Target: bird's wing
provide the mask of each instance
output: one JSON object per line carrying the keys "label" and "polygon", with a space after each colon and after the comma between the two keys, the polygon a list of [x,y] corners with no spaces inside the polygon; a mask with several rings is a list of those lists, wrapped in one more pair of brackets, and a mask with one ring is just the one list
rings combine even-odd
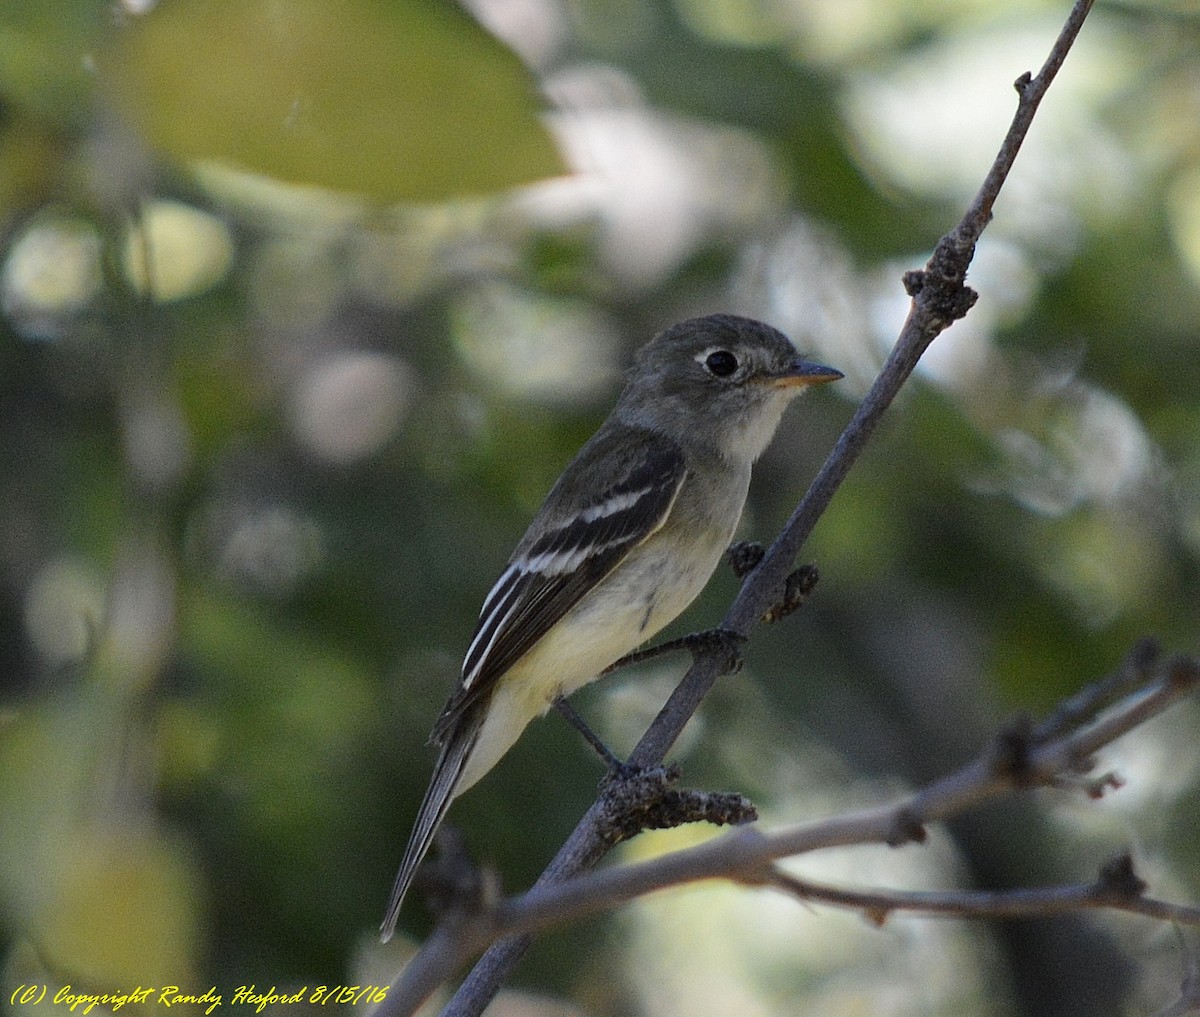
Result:
{"label": "bird's wing", "polygon": [[[461,682],[436,725],[431,739],[439,745],[469,704],[489,695],[496,681],[543,637],[585,594],[605,578],[630,552],[664,523],[687,472],[682,452],[674,442],[651,431],[641,432],[633,443],[628,430],[598,433],[561,476],[505,570],[488,595],[464,661]],[[614,478],[598,492],[595,477]]]}

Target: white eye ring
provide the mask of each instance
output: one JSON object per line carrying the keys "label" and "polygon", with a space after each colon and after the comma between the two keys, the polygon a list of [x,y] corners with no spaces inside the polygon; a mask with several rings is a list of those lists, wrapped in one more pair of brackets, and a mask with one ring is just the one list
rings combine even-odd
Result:
{"label": "white eye ring", "polygon": [[736,372],[740,365],[738,358],[733,352],[723,347],[714,346],[706,349],[702,352],[696,355],[695,359],[711,374],[719,378],[727,378]]}

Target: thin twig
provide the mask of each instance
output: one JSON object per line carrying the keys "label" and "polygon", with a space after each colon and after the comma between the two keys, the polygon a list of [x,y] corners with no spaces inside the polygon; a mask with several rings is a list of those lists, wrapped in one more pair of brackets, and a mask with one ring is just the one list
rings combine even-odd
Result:
{"label": "thin twig", "polygon": [[1046,740],[1078,723],[1079,719],[1095,715],[1103,705],[1114,700],[1138,687],[1145,682],[1147,672],[1157,661],[1160,651],[1156,641],[1144,639],[1137,642],[1117,669],[1101,680],[1088,685],[1062,703],[1059,708],[1032,732],[1033,740]]}
{"label": "thin twig", "polygon": [[[749,828],[647,861],[604,869],[554,883],[545,883],[463,923],[454,942],[455,956],[445,956],[443,969],[428,969],[436,984],[499,935],[517,931],[527,934],[670,887],[703,879],[732,879],[748,885],[780,885],[781,877],[773,862],[817,850],[859,844],[897,844],[923,840],[925,825],[952,817],[1016,789],[1059,786],[1061,775],[1078,773],[1095,752],[1194,692],[1200,684],[1200,657],[1164,656],[1146,673],[1144,682],[1102,716],[1095,717],[1041,745],[1029,747],[1018,770],[991,747],[965,767],[900,800],[768,833]],[[1141,897],[1143,886],[1133,873],[1132,862],[1110,864],[1092,887],[1092,895],[1078,907],[1113,907],[1169,921],[1200,924],[1200,909]],[[1038,898],[1046,904],[1042,914],[1056,914],[1069,907],[1068,895],[1038,897],[1035,890],[1028,897],[1014,891],[1007,899],[1028,914],[1037,913]],[[846,904],[867,908],[861,896]],[[941,904],[931,904],[923,910],[937,910]]]}
{"label": "thin twig", "polygon": [[[469,958],[499,938],[519,931],[521,937],[676,885],[706,879],[723,878],[754,886],[780,886],[783,878],[773,864],[780,859],[827,848],[868,843],[898,845],[923,839],[927,823],[947,819],[1018,788],[1063,786],[1062,777],[1086,771],[1095,752],[1165,710],[1200,686],[1200,657],[1165,656],[1143,670],[1143,682],[1100,716],[1078,717],[1071,727],[1014,755],[989,746],[975,761],[898,801],[766,833],[751,827],[645,862],[609,868],[558,881],[544,880],[527,893],[460,920],[453,930],[442,927],[433,949],[423,949],[387,998],[387,1013],[406,1013]],[[1107,907],[1183,924],[1200,924],[1200,908],[1146,898],[1127,858],[1107,866],[1089,894],[1072,898],[1068,891],[1016,891],[983,905],[983,897],[918,895],[908,898],[889,892],[885,899],[858,891],[843,891],[843,900],[815,890],[810,896],[864,909],[871,916],[898,909],[952,912],[951,901],[968,903],[982,916],[988,906],[1009,914],[1055,914],[1074,907]],[[997,741],[1007,741],[1013,734],[1005,731]]]}
{"label": "thin twig", "polygon": [[[969,310],[977,297],[964,283],[976,246],[1041,101],[1076,38],[1094,0],[1078,0],[1037,77],[1024,76],[1017,81],[1018,108],[998,154],[965,217],[938,245],[924,271],[907,274],[904,282],[912,298],[911,310],[884,368],[782,532],[747,579],[720,627],[746,637],[784,593],[786,578],[802,546],[865,445],[882,416],[933,339]],[[658,766],[728,663],[719,653],[700,653],[628,759],[636,767]],[[528,935],[511,937],[490,948],[443,1011],[443,1017],[478,1017],[531,943]],[[603,830],[604,802],[596,800],[537,882],[539,888],[593,868],[609,848]],[[385,1017],[410,1012],[436,987],[409,975],[406,968],[378,1012]]]}
{"label": "thin twig", "polygon": [[912,892],[892,890],[865,891],[819,884],[773,869],[769,884],[807,902],[818,902],[861,911],[876,924],[882,924],[893,911],[906,911],[941,917],[972,918],[1011,918],[1044,917],[1090,909],[1103,909],[1121,911],[1184,925],[1200,925],[1200,907],[1177,904],[1137,894],[1114,892],[1101,881],[1063,886],[1030,888],[1005,891],[974,891]]}

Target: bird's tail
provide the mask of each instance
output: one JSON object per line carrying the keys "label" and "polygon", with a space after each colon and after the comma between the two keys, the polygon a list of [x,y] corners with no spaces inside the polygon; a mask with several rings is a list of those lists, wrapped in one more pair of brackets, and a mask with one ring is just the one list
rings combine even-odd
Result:
{"label": "bird's tail", "polygon": [[395,880],[381,927],[381,940],[386,943],[393,935],[403,901],[418,867],[425,856],[453,798],[464,769],[478,738],[484,711],[476,709],[467,711],[445,737],[433,773],[407,844],[398,874]]}

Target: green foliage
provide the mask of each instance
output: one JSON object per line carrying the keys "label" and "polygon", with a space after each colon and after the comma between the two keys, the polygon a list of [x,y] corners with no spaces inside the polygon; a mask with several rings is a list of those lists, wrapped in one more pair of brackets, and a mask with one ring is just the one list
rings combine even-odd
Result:
{"label": "green foliage", "polygon": [[[874,374],[905,310],[900,271],[918,266],[976,187],[1011,112],[1011,80],[1044,56],[1062,12],[1049,2],[803,3],[601,0],[533,3],[530,22],[502,22],[522,5],[477,5],[511,47],[452,4],[418,0],[162,0],[157,4],[9,0],[0,10],[0,667],[0,927],[7,985],[46,981],[330,984],[390,979],[401,957],[374,946],[374,930],[432,759],[426,735],[454,680],[482,599],[554,477],[607,411],[632,351],[659,327],[693,313],[732,310],[768,319],[848,378],[801,401],[757,469],[741,537],[768,540],[787,517]],[[821,816],[944,772],[979,751],[1013,710],[1038,713],[1113,667],[1139,635],[1194,649],[1200,572],[1200,250],[1195,18],[1111,5],[1094,15],[1040,113],[970,275],[980,304],[936,343],[804,549],[823,577],[805,610],[754,638],[745,673],[721,686],[676,751],[691,783],[752,792],[770,824]],[[678,1013],[1071,1014],[1157,1011],[1181,961],[1115,920],[1009,927],[891,922],[882,933],[760,893],[699,887],[544,940],[520,974],[524,984],[571,998],[597,1015],[655,1011],[667,973]],[[1047,795],[1029,812],[975,817],[917,849],[819,861],[844,883],[987,886],[1090,878],[1101,858],[1132,842],[1163,887],[1196,887],[1194,716],[1127,740],[1112,761],[1130,785],[1104,804]],[[600,769],[572,732],[554,718],[535,724],[492,776],[453,808],[474,857],[494,864],[507,889],[527,886],[590,800]],[[683,665],[671,659],[587,689],[579,706],[621,753],[653,717]],[[713,623],[737,586],[723,574],[670,635]],[[401,923],[414,936],[429,927],[416,897]],[[675,841],[638,838],[631,855],[701,835],[689,829]],[[1126,961],[1146,974],[1140,998]]]}
{"label": "green foliage", "polygon": [[538,118],[532,81],[512,53],[449,4],[352,0],[332,6],[311,0],[289,2],[285,16],[270,0],[206,0],[171,4],[117,32],[101,53],[100,81],[152,145],[181,162],[213,161],[289,182],[363,193],[382,201],[433,201],[492,191],[564,172],[564,167]]}

